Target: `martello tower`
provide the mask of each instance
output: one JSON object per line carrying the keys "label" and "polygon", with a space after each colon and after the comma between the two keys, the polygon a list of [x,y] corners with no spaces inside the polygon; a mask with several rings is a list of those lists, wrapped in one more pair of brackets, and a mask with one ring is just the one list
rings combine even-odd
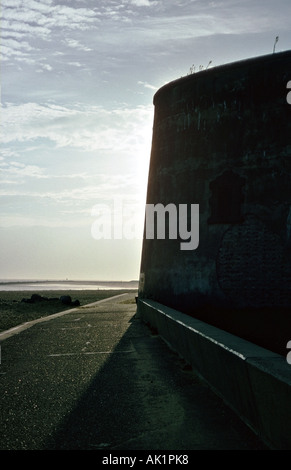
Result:
{"label": "martello tower", "polygon": [[150,239],[144,238],[141,265],[139,297],[152,299],[275,350],[280,353],[290,338],[291,312],[291,107],[287,99],[288,90],[287,85],[291,78],[291,50],[212,68],[174,81],[161,88],[154,96],[155,111],[147,197],[147,204],[175,204],[199,204],[199,246],[194,250],[180,250],[181,239]]}

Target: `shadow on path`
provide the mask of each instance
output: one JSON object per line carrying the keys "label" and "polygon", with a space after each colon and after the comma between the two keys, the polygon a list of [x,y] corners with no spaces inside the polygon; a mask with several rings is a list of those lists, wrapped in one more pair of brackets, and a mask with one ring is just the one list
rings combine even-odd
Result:
{"label": "shadow on path", "polygon": [[132,449],[149,450],[240,450],[262,450],[266,448],[222,401],[191,371],[180,357],[170,350],[164,342],[147,328],[134,314],[129,317],[130,325],[102,367],[93,379],[70,413],[60,424],[56,432],[47,439],[43,449],[90,450]]}

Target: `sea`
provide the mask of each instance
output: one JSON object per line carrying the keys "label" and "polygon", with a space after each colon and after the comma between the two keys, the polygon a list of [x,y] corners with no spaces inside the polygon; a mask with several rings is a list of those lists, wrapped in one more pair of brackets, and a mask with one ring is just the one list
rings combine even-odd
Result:
{"label": "sea", "polygon": [[134,290],[138,289],[138,281],[133,280],[131,281],[89,281],[67,280],[0,280],[0,291],[31,291],[40,290],[44,291],[67,290],[127,290]]}

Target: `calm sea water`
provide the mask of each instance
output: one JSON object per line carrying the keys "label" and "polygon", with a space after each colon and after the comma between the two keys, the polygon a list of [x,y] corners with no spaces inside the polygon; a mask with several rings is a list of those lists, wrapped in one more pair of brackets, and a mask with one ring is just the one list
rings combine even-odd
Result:
{"label": "calm sea water", "polygon": [[40,290],[44,291],[57,290],[108,290],[137,289],[138,287],[138,281],[123,282],[117,281],[46,281],[4,281],[0,281],[0,291],[33,291]]}

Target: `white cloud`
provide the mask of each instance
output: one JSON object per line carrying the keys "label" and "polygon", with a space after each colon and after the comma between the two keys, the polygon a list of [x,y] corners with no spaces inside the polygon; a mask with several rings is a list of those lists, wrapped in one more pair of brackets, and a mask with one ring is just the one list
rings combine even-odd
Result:
{"label": "white cloud", "polygon": [[[2,109],[4,131],[3,135],[4,151],[0,164],[2,181],[0,195],[2,201],[12,201],[11,210],[6,213],[2,211],[1,223],[7,226],[17,226],[20,220],[27,218],[27,225],[42,225],[63,226],[67,224],[80,225],[87,223],[84,218],[89,217],[92,206],[112,197],[131,197],[142,201],[145,195],[147,171],[147,164],[150,152],[153,111],[152,106],[146,107],[141,106],[134,108],[123,107],[107,110],[99,106],[88,106],[77,104],[71,108],[51,103],[44,105],[33,103],[27,103],[19,105],[8,103]],[[44,151],[50,141],[50,151]],[[68,160],[63,156],[62,151],[69,155]],[[48,157],[42,157],[43,151]],[[18,213],[20,206],[24,208]],[[24,201],[30,201],[28,206]],[[65,219],[61,214],[66,214]]]}
{"label": "white cloud", "polygon": [[43,64],[42,66],[44,70],[48,71],[52,71],[53,69],[53,67],[49,64]]}
{"label": "white cloud", "polygon": [[80,51],[91,51],[92,49],[82,44],[77,40],[70,38],[66,38],[63,42],[63,43],[72,48],[76,49]]}
{"label": "white cloud", "polygon": [[2,14],[4,18],[1,23],[1,27],[6,33],[6,37],[8,33],[13,37],[16,32],[15,36],[22,34],[22,36],[27,35],[38,36],[42,38],[47,38],[50,33],[50,29],[44,26],[32,25],[23,21],[21,15],[13,21],[12,17],[8,22],[5,18],[5,13]]}
{"label": "white cloud", "polygon": [[157,5],[158,3],[157,1],[149,0],[130,0],[130,4],[134,5],[138,7],[142,7],[144,6],[149,7]]}
{"label": "white cloud", "polygon": [[144,87],[152,90],[155,91],[159,88],[155,86],[143,81],[138,81],[138,84],[144,86]]}
{"label": "white cloud", "polygon": [[79,62],[68,62],[68,66],[69,65],[76,67],[80,67],[83,65]]}
{"label": "white cloud", "polygon": [[7,105],[2,108],[3,132],[2,142],[6,144],[14,141],[23,142],[38,139],[49,139],[58,147],[69,147],[80,148],[85,151],[105,149],[115,149],[132,152],[146,144],[146,140],[151,138],[152,107],[141,106],[134,108],[118,108],[109,110],[96,106],[77,106],[71,108],[54,105],[43,105],[35,103],[26,103],[19,105]]}
{"label": "white cloud", "polygon": [[[20,178],[28,176],[34,178],[43,178],[47,177],[44,174],[42,169],[35,165],[27,165],[19,162],[15,162],[13,161],[8,164],[6,162],[2,167],[1,169],[2,177],[6,183],[5,178],[13,176],[15,178],[19,181],[19,177]],[[1,163],[0,166],[1,168]]]}
{"label": "white cloud", "polygon": [[[24,49],[27,51],[40,47],[40,43],[33,47],[29,42],[35,43],[36,39],[44,40],[50,42],[52,41],[56,31],[59,30],[63,35],[70,31],[85,31],[89,29],[99,21],[95,11],[89,8],[75,8],[70,6],[58,4],[56,5],[51,1],[41,0],[37,2],[32,0],[20,1],[2,0],[2,17],[1,28],[3,32],[3,38],[9,38],[4,41],[5,48],[2,52],[4,59],[13,55],[17,56],[19,51]],[[80,50],[91,50],[80,44],[78,46]],[[15,39],[21,39],[25,37],[26,41],[20,43]],[[14,55],[11,51],[12,48],[16,51]]]}
{"label": "white cloud", "polygon": [[2,47],[4,44],[6,48],[10,48],[11,50],[16,49],[23,49],[27,52],[30,52],[34,50],[36,48],[34,48],[26,41],[22,41],[20,42],[14,39],[8,38],[3,41],[2,39]]}

